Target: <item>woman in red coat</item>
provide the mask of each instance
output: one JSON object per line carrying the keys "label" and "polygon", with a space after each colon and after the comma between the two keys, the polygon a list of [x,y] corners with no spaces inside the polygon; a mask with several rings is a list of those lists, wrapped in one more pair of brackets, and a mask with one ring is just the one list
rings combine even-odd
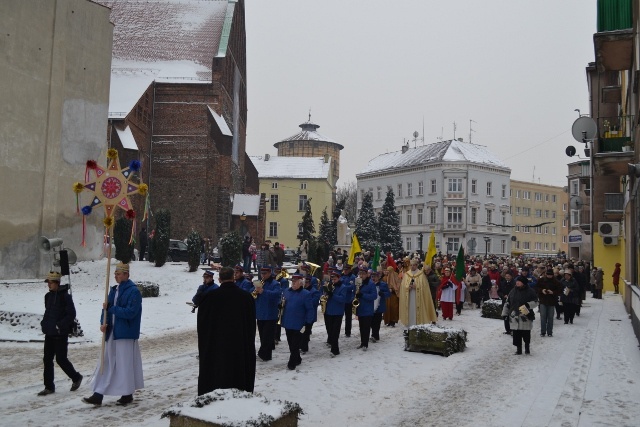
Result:
{"label": "woman in red coat", "polygon": [[621,271],[621,264],[616,262],[614,271],[612,275],[614,288],[615,290],[615,294],[619,294],[619,283]]}

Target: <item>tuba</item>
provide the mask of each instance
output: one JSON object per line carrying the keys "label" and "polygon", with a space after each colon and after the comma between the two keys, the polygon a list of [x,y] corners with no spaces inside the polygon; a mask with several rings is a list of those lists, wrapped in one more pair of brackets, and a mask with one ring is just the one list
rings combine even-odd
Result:
{"label": "tuba", "polygon": [[311,277],[312,276],[314,276],[317,269],[318,267],[319,269],[320,265],[309,262],[305,262],[305,264],[311,267],[310,270]]}
{"label": "tuba", "polygon": [[362,278],[361,280],[358,276],[355,281],[355,289],[354,298],[352,302],[352,311],[353,315],[356,315],[357,309],[359,307],[360,303],[359,299],[355,296],[358,293],[362,283]]}
{"label": "tuba", "polygon": [[279,275],[276,275],[275,279],[278,281],[283,278],[288,280],[290,277],[290,276],[287,270],[283,268],[282,268],[280,273],[277,274]]}

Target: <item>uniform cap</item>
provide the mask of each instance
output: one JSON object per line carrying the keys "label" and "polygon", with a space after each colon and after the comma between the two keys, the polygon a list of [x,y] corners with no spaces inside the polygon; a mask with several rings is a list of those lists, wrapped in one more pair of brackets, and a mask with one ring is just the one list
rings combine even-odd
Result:
{"label": "uniform cap", "polygon": [[57,272],[53,271],[52,271],[47,274],[47,278],[43,281],[45,282],[54,281],[60,282],[61,280],[61,274]]}

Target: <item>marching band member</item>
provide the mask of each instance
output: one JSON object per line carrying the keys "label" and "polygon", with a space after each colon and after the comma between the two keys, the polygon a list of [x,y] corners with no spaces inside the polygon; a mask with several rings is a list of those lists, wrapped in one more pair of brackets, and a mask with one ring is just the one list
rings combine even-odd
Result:
{"label": "marching band member", "polygon": [[355,277],[351,271],[351,265],[345,263],[343,267],[343,272],[341,278],[342,281],[348,290],[348,294],[349,300],[345,304],[344,308],[345,332],[346,337],[351,337],[352,319],[352,303],[354,295],[355,285]]}
{"label": "marching band member", "polygon": [[386,282],[380,280],[381,272],[377,271],[373,271],[370,275],[372,281],[376,288],[377,296],[374,302],[374,312],[371,325],[371,341],[375,343],[380,340],[379,332],[383,316],[387,309],[386,304],[387,299],[392,295]]}
{"label": "marching band member", "polygon": [[460,286],[456,278],[451,273],[451,269],[447,266],[444,270],[444,274],[441,280],[441,283],[438,289],[438,293],[437,297],[441,307],[444,321],[445,319],[453,320],[453,307],[458,298]]}
{"label": "marching band member", "polygon": [[300,348],[302,343],[303,337],[301,330],[304,326],[312,323],[317,311],[314,308],[311,293],[302,287],[302,275],[294,274],[292,277],[292,283],[291,288],[286,289],[283,294],[284,300],[282,303],[284,304],[281,322],[282,327],[285,329],[290,353],[290,357],[287,365],[288,369],[293,370],[302,362],[300,354]]}
{"label": "marching band member", "polygon": [[310,292],[314,310],[311,322],[306,323],[301,342],[300,349],[303,354],[307,352],[311,334],[313,325],[317,320],[317,311],[320,300],[321,293],[317,284],[318,283],[316,278],[310,275],[310,270],[308,265],[304,264],[302,269],[306,274],[303,280],[303,288]]}
{"label": "marching band member", "polygon": [[326,293],[328,297],[325,314],[325,321],[327,329],[328,339],[328,343],[331,348],[331,358],[340,354],[338,344],[345,304],[351,299],[350,294],[350,289],[343,284],[340,271],[335,270],[330,273],[330,278],[331,284],[327,288]]}
{"label": "marching band member", "polygon": [[371,327],[374,311],[374,302],[378,296],[375,284],[370,279],[369,274],[372,270],[367,270],[363,268],[359,272],[359,278],[363,281],[356,295],[360,303],[357,308],[356,313],[358,317],[361,342],[360,346],[356,348],[366,351],[368,347],[369,338],[371,333]]}
{"label": "marching band member", "polygon": [[244,275],[244,271],[242,266],[238,265],[234,267],[234,280],[236,285],[240,288],[250,293],[254,290],[252,282],[247,279]]}
{"label": "marching band member", "polygon": [[274,339],[275,331],[278,315],[278,304],[280,303],[281,295],[280,284],[276,281],[272,275],[270,267],[262,267],[260,270],[262,286],[256,287],[254,291],[257,295],[256,300],[256,313],[257,325],[260,338],[260,347],[258,352],[258,356],[263,361],[268,361],[272,359],[272,351],[275,347]]}

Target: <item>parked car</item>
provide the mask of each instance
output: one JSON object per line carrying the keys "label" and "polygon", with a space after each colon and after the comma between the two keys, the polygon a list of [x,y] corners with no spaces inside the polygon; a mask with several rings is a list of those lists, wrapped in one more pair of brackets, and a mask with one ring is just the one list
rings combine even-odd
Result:
{"label": "parked car", "polygon": [[170,239],[169,248],[167,256],[167,262],[184,262],[188,261],[189,257],[187,245],[183,241]]}
{"label": "parked car", "polygon": [[295,263],[298,258],[298,256],[297,252],[291,249],[284,249],[284,262]]}

